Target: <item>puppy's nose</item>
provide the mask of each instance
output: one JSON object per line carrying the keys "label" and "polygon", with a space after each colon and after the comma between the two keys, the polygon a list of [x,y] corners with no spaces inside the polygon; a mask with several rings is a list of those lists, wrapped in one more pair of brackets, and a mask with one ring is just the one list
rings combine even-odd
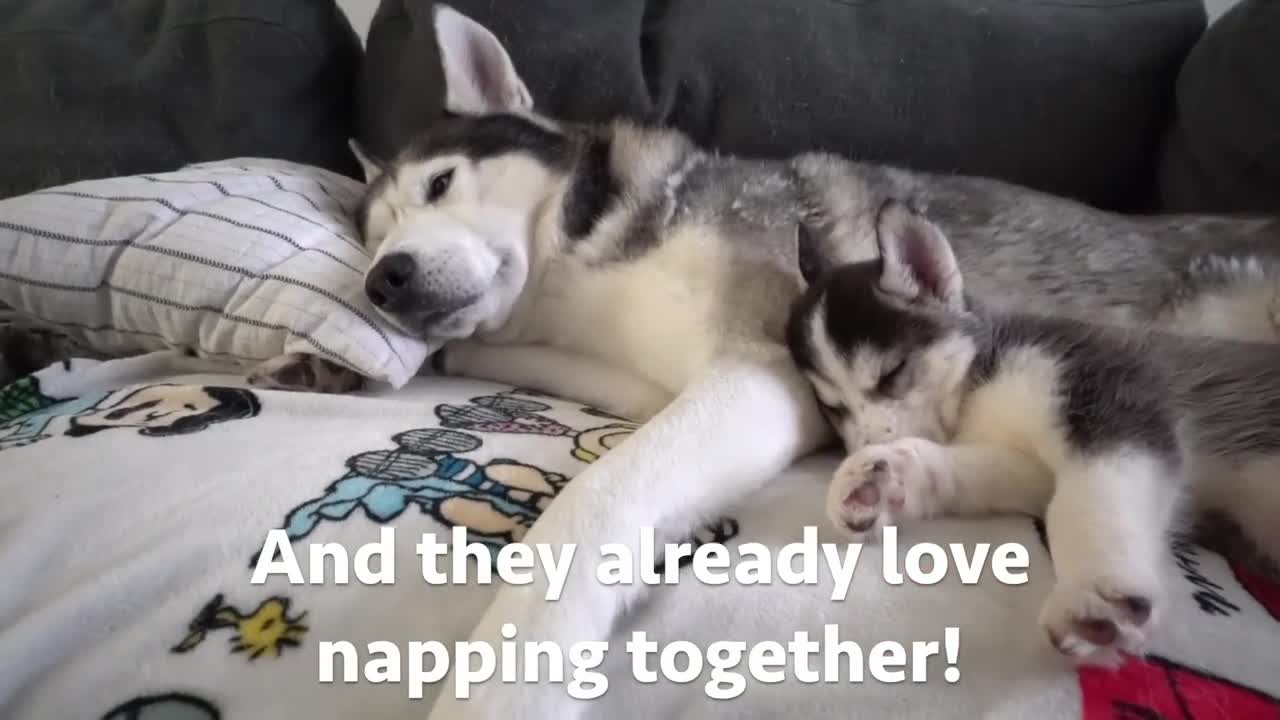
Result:
{"label": "puppy's nose", "polygon": [[403,305],[412,293],[413,281],[418,267],[413,257],[406,253],[392,253],[381,258],[368,272],[366,276],[365,289],[367,296],[376,307],[391,310]]}

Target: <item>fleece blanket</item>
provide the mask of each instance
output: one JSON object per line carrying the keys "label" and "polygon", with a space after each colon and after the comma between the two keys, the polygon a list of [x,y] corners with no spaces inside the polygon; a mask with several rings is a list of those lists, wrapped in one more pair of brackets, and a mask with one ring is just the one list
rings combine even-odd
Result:
{"label": "fleece blanket", "polygon": [[[499,584],[540,559],[520,552],[523,534],[565,483],[636,429],[631,422],[573,402],[488,383],[422,377],[396,393],[334,397],[249,390],[231,377],[179,374],[155,356],[58,365],[0,389],[0,715],[9,720],[216,720],[423,718],[437,693],[462,691],[439,680],[441,663],[463,662],[476,679],[468,693],[502,679],[505,653],[532,647],[513,627],[510,649],[459,648]],[[1182,539],[1173,540],[1165,570],[1170,591],[1167,618],[1148,656],[1115,670],[1075,669],[1053,653],[1035,627],[1037,609],[1054,580],[1049,555],[1034,519],[938,521],[900,529],[895,546],[865,546],[849,572],[834,572],[826,561],[851,557],[820,522],[823,493],[837,458],[815,455],[689,538],[684,552],[635,558],[612,568],[653,584],[604,648],[542,648],[539,670],[571,692],[597,696],[588,706],[594,718],[921,718],[1088,720],[1280,718],[1280,588]],[[579,548],[575,562],[606,562],[603,548]]]}

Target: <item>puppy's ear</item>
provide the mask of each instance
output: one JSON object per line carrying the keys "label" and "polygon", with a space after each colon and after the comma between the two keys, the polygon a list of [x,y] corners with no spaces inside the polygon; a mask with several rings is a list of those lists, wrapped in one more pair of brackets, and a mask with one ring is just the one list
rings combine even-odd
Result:
{"label": "puppy's ear", "polygon": [[937,303],[952,311],[963,312],[965,307],[962,277],[951,246],[940,228],[899,201],[891,200],[882,205],[877,222],[877,242],[882,261],[882,271],[879,284],[882,291],[908,302],[924,301]]}
{"label": "puppy's ear", "polygon": [[475,115],[529,111],[533,106],[532,96],[518,74],[508,53],[496,36],[484,26],[446,5],[437,3],[433,10],[434,26],[446,84],[446,109],[458,114]]}
{"label": "puppy's ear", "polygon": [[370,184],[386,172],[386,165],[380,160],[376,158],[365,150],[363,146],[353,138],[348,140],[349,148],[360,164],[364,173],[366,184]]}

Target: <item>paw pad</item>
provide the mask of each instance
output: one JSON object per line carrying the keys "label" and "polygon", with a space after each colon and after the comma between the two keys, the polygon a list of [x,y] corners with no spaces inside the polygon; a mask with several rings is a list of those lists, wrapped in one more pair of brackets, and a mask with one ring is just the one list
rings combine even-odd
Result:
{"label": "paw pad", "polygon": [[[1114,667],[1122,662],[1124,655],[1139,656],[1144,652],[1154,616],[1154,592],[1110,592],[1098,590],[1097,585],[1073,586],[1059,582],[1041,612],[1041,623],[1052,646],[1059,652],[1082,664]],[[1101,583],[1110,587],[1112,583]]]}

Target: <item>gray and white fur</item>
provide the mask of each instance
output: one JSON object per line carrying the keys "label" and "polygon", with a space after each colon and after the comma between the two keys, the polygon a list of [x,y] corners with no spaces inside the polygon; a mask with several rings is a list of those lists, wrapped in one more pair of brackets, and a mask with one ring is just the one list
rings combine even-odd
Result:
{"label": "gray and white fur", "polygon": [[925,217],[892,200],[883,206],[877,223],[878,259],[832,266],[812,238],[803,234],[800,252],[809,287],[796,304],[787,331],[794,360],[812,382],[820,404],[852,454],[838,467],[828,491],[827,514],[834,525],[855,540],[873,539],[881,528],[931,516],[1020,512],[1044,517],[1058,580],[1043,608],[1040,620],[1051,642],[1063,652],[1087,661],[1113,663],[1124,653],[1140,653],[1165,603],[1157,572],[1164,564],[1169,531],[1186,497],[1192,509],[1228,518],[1269,559],[1280,562],[1280,348],[1270,345],[1089,324],[1070,318],[992,311],[965,293],[965,280],[943,232]]}
{"label": "gray and white fur", "polygon": [[[791,305],[805,288],[796,244],[801,228],[834,259],[875,257],[877,210],[894,196],[928,209],[950,233],[969,283],[1021,307],[1132,323],[1153,322],[1193,333],[1217,331],[1270,341],[1275,339],[1270,251],[1280,244],[1280,224],[1268,219],[1124,218],[992,180],[928,175],[861,164],[819,153],[772,161],[726,157],[705,151],[676,131],[621,122],[585,127],[541,116],[500,41],[484,27],[445,6],[433,12],[451,115],[434,124],[391,159],[360,155],[370,185],[359,223],[375,259],[365,279],[368,296],[389,320],[445,347],[439,365],[446,372],[537,388],[648,421],[633,436],[579,474],[526,534],[525,543],[636,544],[647,525],[670,537],[686,534],[759,488],[800,457],[834,440],[806,379],[790,359],[784,335]],[[589,562],[573,564],[560,602],[544,603],[545,576],[528,585],[502,587],[470,639],[498,644],[504,622],[516,624],[522,635],[569,646],[577,640],[606,640],[640,588],[600,587]],[[464,703],[446,692],[435,701],[432,718],[570,718],[586,711],[556,684],[497,684]],[[1229,315],[1232,323],[1217,327],[1218,314]]]}

